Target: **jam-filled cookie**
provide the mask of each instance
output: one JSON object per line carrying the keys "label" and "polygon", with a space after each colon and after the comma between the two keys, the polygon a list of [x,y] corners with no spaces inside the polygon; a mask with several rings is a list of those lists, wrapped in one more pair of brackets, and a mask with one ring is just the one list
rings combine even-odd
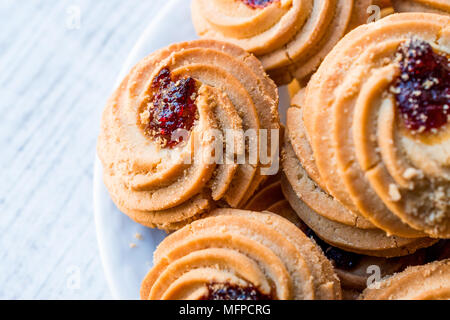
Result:
{"label": "jam-filled cookie", "polygon": [[331,244],[345,250],[374,256],[387,257],[400,256],[409,254],[420,248],[434,244],[434,240],[427,238],[403,238],[396,236],[388,236],[386,232],[376,227],[362,216],[358,211],[352,211],[343,205],[329,194],[316,166],[308,135],[303,122],[303,109],[305,90],[301,89],[292,99],[291,106],[288,110],[287,119],[287,128],[285,142],[282,149],[282,185],[285,195],[302,220],[324,240]]}
{"label": "jam-filled cookie", "polygon": [[[379,277],[386,277],[395,273],[403,271],[406,267],[423,264],[427,262],[448,258],[450,247],[446,239],[430,247],[417,250],[420,246],[413,248],[409,242],[409,248],[404,247],[400,250],[390,250],[383,252],[377,249],[376,253],[381,256],[373,256],[352,252],[332,245],[330,239],[342,238],[342,232],[338,231],[336,236],[335,231],[324,237],[320,227],[313,224],[307,225],[299,218],[305,216],[305,212],[312,212],[304,207],[295,204],[301,200],[291,200],[299,213],[295,211],[284,197],[280,178],[276,176],[264,186],[250,200],[246,208],[250,210],[267,211],[280,215],[292,222],[318,245],[332,264],[340,280],[343,291],[343,299],[350,300],[356,300],[369,283],[373,282],[370,277],[375,271]],[[365,238],[373,237],[374,243],[381,244],[387,240],[382,230],[368,232],[361,232]],[[316,227],[321,233],[322,239],[309,227]],[[353,245],[361,250],[367,241],[363,239],[363,245]],[[427,246],[435,241],[431,240],[421,244]],[[398,257],[387,257],[394,251]],[[286,177],[280,177],[284,185]],[[396,245],[402,246],[401,238]],[[352,241],[359,244],[360,238]],[[290,192],[285,190],[288,197]],[[350,238],[345,234],[343,238]],[[291,101],[294,105],[296,99]],[[310,221],[307,216],[305,221]],[[347,232],[352,233],[351,228]],[[293,195],[297,199],[297,195]]]}
{"label": "jam-filled cookie", "polygon": [[364,300],[450,300],[450,259],[438,261],[421,266],[409,267],[404,271],[393,276],[379,283],[379,287],[369,288],[364,291],[360,298]]}
{"label": "jam-filled cookie", "polygon": [[[267,75],[257,59],[235,45],[211,40],[199,40],[171,45],[148,56],[133,68],[109,100],[103,114],[101,130],[98,143],[98,153],[104,168],[104,180],[113,200],[120,209],[136,221],[146,226],[172,230],[200,217],[219,202],[232,207],[241,207],[266,179],[260,168],[271,166],[272,144],[270,130],[278,131],[279,125],[277,88]],[[240,133],[252,132],[253,146],[267,144],[268,159],[262,166],[259,152],[253,153],[253,162],[249,161],[250,139],[244,139]],[[264,140],[260,136],[261,128],[269,131]],[[239,162],[234,159],[244,156],[246,161]],[[238,133],[229,137],[228,132]]]}
{"label": "jam-filled cookie", "polygon": [[450,238],[450,95],[449,91],[450,17],[431,13],[402,13],[389,16],[375,23],[358,27],[341,40],[326,58],[306,89],[303,110],[303,119],[321,182],[329,193],[352,212],[357,212],[377,227],[391,234],[407,238],[422,237],[426,235],[437,238]]}
{"label": "jam-filled cookie", "polygon": [[141,289],[141,299],[240,300],[278,300],[301,299],[340,299],[341,291],[339,281],[330,263],[312,241],[307,237],[294,225],[287,220],[273,213],[261,213],[232,209],[219,209],[206,218],[196,221],[168,236],[159,246],[154,254],[154,265],[143,281]]}
{"label": "jam-filled cookie", "polygon": [[239,45],[246,50],[255,54],[262,62],[265,68],[277,84],[286,84],[295,77],[303,82],[316,70],[322,60],[344,34],[356,26],[371,21],[371,15],[381,16],[385,11],[376,12],[375,8],[384,9],[390,6],[390,2],[386,0],[365,0],[361,1],[349,0],[266,0],[262,1],[244,0],[192,0],[192,15],[195,28],[201,37],[223,40]]}
{"label": "jam-filled cookie", "polygon": [[[413,253],[414,249],[408,250],[404,248],[403,251],[399,250],[397,254],[405,254],[402,256],[389,258],[387,257],[378,257],[351,252],[334,246],[321,239],[315,232],[300,219],[301,214],[297,214],[288,202],[284,197],[280,180],[274,177],[275,182],[271,181],[252,197],[247,206],[247,209],[272,212],[282,216],[292,222],[318,245],[332,264],[336,273],[340,279],[343,291],[343,299],[350,300],[357,299],[361,293],[366,287],[374,271],[372,266],[376,266],[380,277],[385,277],[404,270],[408,266],[423,264],[427,261],[433,261],[438,259],[442,259],[450,248],[443,243],[436,244],[430,248],[421,249]],[[379,237],[376,235],[373,240],[379,241]],[[369,238],[372,234],[365,234]]]}
{"label": "jam-filled cookie", "polygon": [[343,299],[348,300],[355,300],[362,292],[365,289],[376,281],[402,271],[411,266],[420,265],[430,261],[436,261],[435,255],[428,255],[428,251],[438,251],[442,254],[442,249],[438,249],[438,244],[431,247],[418,250],[413,253],[397,257],[378,257],[350,252],[334,246],[326,242],[317,236],[313,230],[308,228],[305,233],[316,242],[333,265],[340,280],[343,291]]}

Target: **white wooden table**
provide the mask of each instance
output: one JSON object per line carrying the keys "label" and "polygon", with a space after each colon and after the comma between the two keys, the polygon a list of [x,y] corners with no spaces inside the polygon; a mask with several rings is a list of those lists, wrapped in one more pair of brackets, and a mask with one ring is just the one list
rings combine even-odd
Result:
{"label": "white wooden table", "polygon": [[167,0],[0,0],[0,227],[0,299],[99,299],[110,298],[98,253],[92,206],[92,180],[96,141],[101,110],[110,93],[123,62],[141,33]]}

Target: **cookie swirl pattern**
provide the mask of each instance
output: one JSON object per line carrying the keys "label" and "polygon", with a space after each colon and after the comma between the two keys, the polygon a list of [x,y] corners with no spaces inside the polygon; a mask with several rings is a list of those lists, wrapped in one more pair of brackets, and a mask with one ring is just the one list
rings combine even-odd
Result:
{"label": "cookie swirl pattern", "polygon": [[[332,264],[341,282],[343,299],[353,300],[358,298],[367,285],[371,275],[368,271],[375,265],[379,267],[381,278],[404,270],[407,266],[419,265],[433,260],[445,259],[449,248],[445,240],[444,240],[429,248],[420,249],[411,254],[415,249],[412,243],[404,244],[408,247],[396,251],[402,256],[389,258],[386,255],[392,254],[393,250],[384,250],[380,248],[387,243],[386,238],[370,232],[352,241],[359,245],[353,246],[362,250],[366,238],[371,238],[378,248],[376,255],[381,253],[381,257],[359,254],[341,249],[325,242],[322,238],[331,243],[337,239],[349,238],[339,228],[333,229],[332,236],[327,237],[317,225],[311,224],[311,219],[307,217],[312,213],[305,205],[298,205],[299,200],[294,193],[294,201],[288,186],[282,181],[287,179],[285,173],[281,178],[273,176],[259,192],[254,195],[246,206],[246,210],[257,211],[267,211],[275,213],[287,219],[294,224],[317,244]],[[306,215],[305,221],[318,230],[317,234],[300,219]],[[292,208],[290,204],[283,196],[283,189],[297,211]],[[348,229],[344,231],[348,234],[354,233],[357,237],[354,230]],[[398,239],[397,246],[402,246],[402,240]],[[327,225],[327,220],[321,220],[323,224]],[[374,250],[366,252],[372,254]],[[328,209],[333,212],[333,207]],[[383,235],[382,230],[378,233]],[[293,103],[298,99],[294,98]]]}
{"label": "cookie swirl pattern", "polygon": [[366,300],[450,300],[450,260],[448,259],[421,266],[410,267],[404,271],[393,276],[383,281],[379,284],[379,288],[366,289],[359,299]]}
{"label": "cookie swirl pattern", "polygon": [[421,12],[436,13],[450,15],[450,3],[446,0],[391,0],[394,8],[396,12]]}
{"label": "cookie swirl pattern", "polygon": [[166,299],[223,300],[234,299],[257,300],[320,299],[338,299],[342,296],[339,281],[331,265],[319,249],[296,226],[280,216],[270,213],[261,213],[231,209],[218,209],[206,218],[196,221],[168,236],[160,245],[154,253],[154,266],[149,272],[142,283],[141,292],[141,299]]}
{"label": "cookie swirl pattern", "polygon": [[372,5],[377,5],[384,9],[390,5],[389,1],[383,0],[379,1],[367,0],[360,1],[348,0],[331,0],[327,1],[313,0],[270,0],[257,2],[237,0],[192,0],[192,14],[194,25],[198,34],[202,37],[222,40],[234,43],[257,55],[273,79],[279,84],[285,84],[294,78],[304,81],[316,70],[322,60],[342,36],[351,29],[357,26],[368,22],[371,13],[370,9]]}
{"label": "cookie swirl pattern", "polygon": [[450,102],[449,88],[450,18],[444,15],[425,13],[403,13],[389,16],[375,23],[359,27],[342,39],[325,60],[307,87],[303,117],[317,167],[327,191],[353,212],[359,212],[373,224],[391,234],[412,238],[427,235],[438,238],[450,238],[450,128],[448,110]]}
{"label": "cookie swirl pattern", "polygon": [[232,158],[245,154],[247,160],[242,164],[224,158],[230,154],[225,148],[228,143],[227,131],[245,132],[252,129],[255,145],[259,146],[261,129],[269,129],[267,154],[271,155],[270,129],[279,130],[278,95],[275,84],[268,77],[257,59],[234,45],[212,40],[200,40],[171,45],[148,56],[135,66],[109,100],[103,114],[101,131],[98,143],[98,153],[104,167],[104,181],[116,205],[133,219],[146,226],[174,230],[199,217],[213,207],[219,200],[230,207],[238,207],[244,204],[251,195],[265,179],[261,172],[259,153],[255,156],[254,163],[250,163],[248,155],[248,140],[244,140],[240,135],[232,136]]}

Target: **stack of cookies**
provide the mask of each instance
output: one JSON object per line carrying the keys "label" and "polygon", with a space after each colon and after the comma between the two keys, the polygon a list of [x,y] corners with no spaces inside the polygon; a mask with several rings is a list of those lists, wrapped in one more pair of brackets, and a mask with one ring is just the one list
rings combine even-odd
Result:
{"label": "stack of cookies", "polygon": [[[97,151],[103,165],[104,183],[118,208],[140,224],[173,232],[159,246],[154,255],[154,265],[142,282],[141,299],[250,300],[331,299],[450,299],[450,83],[450,2],[446,0],[192,0],[192,18],[199,36],[206,39],[174,44],[150,54],[133,68],[109,100],[103,115]],[[291,81],[291,106],[287,111],[286,128],[280,123],[277,86]]]}
{"label": "stack of cookies", "polygon": [[[103,114],[102,127],[98,143],[98,153],[104,168],[104,180],[113,200],[119,208],[137,222],[147,226],[168,230],[175,230],[205,214],[219,202],[231,207],[241,207],[267,177],[261,174],[261,168],[271,166],[272,158],[262,164],[257,153],[252,162],[237,162],[232,160],[241,157],[249,158],[249,144],[258,145],[261,129],[278,131],[280,127],[278,112],[278,93],[275,84],[268,77],[257,59],[237,46],[222,42],[206,40],[199,40],[171,45],[150,55],[135,66],[110,99]],[[247,143],[240,132],[250,132],[252,141]],[[267,154],[272,154],[269,134]],[[233,148],[226,149],[227,144],[231,144]],[[277,156],[278,149],[272,152]]]}
{"label": "stack of cookies", "polygon": [[[379,17],[393,11],[387,0],[365,0],[361,1],[335,0],[326,1],[318,0],[271,0],[259,1],[211,0],[192,0],[192,12],[193,22],[199,36],[233,43],[256,55],[270,75],[278,85],[286,84],[295,78],[304,83],[318,67],[320,63],[337,42],[349,31],[359,25],[366,23],[372,14]],[[377,12],[371,11],[372,6],[376,6],[381,10]]]}
{"label": "stack of cookies", "polygon": [[[344,287],[355,292],[366,287],[367,269],[371,264],[380,266],[384,275],[399,271],[407,266],[433,260],[423,248],[429,247],[440,239],[448,239],[450,223],[450,185],[448,147],[448,116],[445,109],[449,86],[448,59],[445,54],[449,48],[447,40],[439,39],[439,34],[448,27],[450,20],[445,16],[422,14],[391,15],[375,24],[363,26],[346,36],[333,50],[310,81],[306,89],[300,89],[293,98],[287,114],[287,133],[282,154],[282,184],[283,192],[293,208],[321,242],[340,249],[340,256],[346,255],[339,272]],[[439,246],[448,251],[448,242],[444,241]],[[415,33],[415,39],[407,39],[412,29]],[[433,85],[427,86],[427,80],[434,81]]]}

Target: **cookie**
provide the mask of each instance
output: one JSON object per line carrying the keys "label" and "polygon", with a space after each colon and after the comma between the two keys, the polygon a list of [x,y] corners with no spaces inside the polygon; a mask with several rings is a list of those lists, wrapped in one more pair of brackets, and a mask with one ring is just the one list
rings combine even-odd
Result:
{"label": "cookie", "polygon": [[315,212],[298,197],[288,180],[283,175],[282,180],[282,188],[285,196],[302,221],[320,238],[327,243],[335,247],[351,252],[367,255],[381,257],[394,257],[407,255],[413,253],[418,249],[430,246],[437,241],[429,238],[401,238],[394,236],[388,236],[383,230],[377,229],[362,229],[330,220]]}
{"label": "cookie", "polygon": [[[251,208],[255,208],[261,211],[268,211],[280,215],[293,223],[318,245],[332,264],[336,273],[340,279],[343,290],[343,299],[356,299],[366,287],[369,278],[372,273],[373,266],[379,267],[379,275],[383,277],[402,271],[409,266],[422,264],[428,261],[433,261],[445,255],[445,251],[447,247],[443,244],[437,244],[429,248],[419,250],[411,254],[405,256],[390,258],[369,256],[348,251],[335,247],[327,243],[316,235],[300,218],[298,214],[294,211],[288,201],[284,199],[282,192],[280,180],[270,183],[254,196],[249,203]],[[274,203],[279,197],[283,199]]]}
{"label": "cookie", "polygon": [[[304,232],[307,230],[307,227],[292,208],[287,200],[284,199],[272,205],[265,210],[266,211],[278,214],[288,220],[295,225],[301,230]],[[281,189],[281,184],[280,187]]]}
{"label": "cookie", "polygon": [[[288,137],[282,149],[282,156],[281,163],[286,182],[290,184],[296,195],[300,199],[316,213],[329,220],[333,221],[353,227],[364,229],[377,229],[373,225],[363,218],[347,209],[321,188],[319,184],[313,180],[303,166],[303,163],[309,163],[310,167],[309,171],[314,173],[314,160],[307,156],[302,159],[310,159],[304,162],[300,162]],[[291,136],[290,132],[288,135]]]}
{"label": "cookie", "polygon": [[[340,279],[344,294],[344,299],[353,300],[359,296],[366,287],[378,279],[384,278],[398,272],[402,271],[409,266],[420,265],[430,261],[434,261],[437,259],[429,260],[430,256],[429,251],[442,251],[437,244],[431,247],[418,250],[412,254],[404,256],[387,258],[383,257],[377,257],[350,252],[333,246],[320,239],[312,230],[308,228],[305,233],[318,244],[326,256],[333,265],[337,274]],[[345,291],[353,293],[349,298]]]}
{"label": "cookie", "polygon": [[281,175],[277,175],[269,178],[269,179],[254,196],[253,195],[244,208],[245,210],[262,212],[266,211],[275,213],[285,218],[295,225],[304,232],[307,228],[305,224],[304,224],[285,198],[282,191],[281,182]]}
{"label": "cookie", "polygon": [[281,190],[281,184],[280,180],[278,180],[264,187],[254,195],[244,207],[245,210],[256,211],[263,211],[267,209],[274,204],[285,199]]}
{"label": "cookie", "polygon": [[449,17],[430,13],[403,13],[392,15],[374,23],[359,27],[342,39],[327,57],[308,85],[304,103],[303,118],[320,176],[330,194],[352,211],[358,211],[373,224],[391,234],[409,238],[429,236],[437,238],[448,238],[450,234],[450,148],[448,114],[449,97],[444,93],[448,88],[448,54],[450,50]]}
{"label": "cookie", "polygon": [[331,265],[318,248],[294,225],[285,219],[272,213],[261,213],[232,209],[218,209],[206,218],[198,220],[168,236],[159,246],[154,254],[154,266],[149,272],[142,283],[141,292],[141,299],[163,299],[220,300],[277,300],[300,299],[339,299],[341,295],[340,285]]}
{"label": "cookie", "polygon": [[305,94],[305,89],[300,89],[293,97],[291,100],[291,106],[287,111],[287,118],[286,122],[288,139],[290,140],[290,145],[292,146],[296,156],[302,164],[302,166],[308,173],[309,177],[324,190],[326,190],[326,186],[321,179],[314,158],[312,149],[310,145],[306,130],[303,121],[303,112],[301,108]]}
{"label": "cookie", "polygon": [[390,2],[385,0],[380,1],[366,0],[361,1],[347,0],[322,1],[316,0],[278,0],[256,1],[238,0],[193,0],[192,5],[192,20],[199,36],[205,38],[217,39],[233,43],[256,55],[262,62],[265,68],[278,85],[286,84],[295,78],[304,83],[317,68],[326,55],[346,32],[359,25],[370,21],[370,6],[377,5],[383,8],[390,6]]}
{"label": "cookie", "polygon": [[[434,261],[445,257],[450,247],[444,240],[430,247],[418,250],[414,253],[408,254],[408,250],[402,252],[407,255],[392,258],[382,257],[378,257],[350,252],[334,246],[324,241],[309,227],[301,220],[299,216],[284,197],[282,193],[280,180],[275,178],[275,182],[269,183],[264,187],[250,200],[248,208],[253,208],[262,211],[268,211],[280,215],[293,223],[318,245],[332,264],[340,280],[343,290],[343,299],[350,300],[356,300],[362,292],[367,286],[368,281],[373,272],[378,272],[379,277],[385,277],[404,270],[408,266],[423,264],[429,261]],[[282,200],[276,200],[282,198]]]}
{"label": "cookie", "polygon": [[[176,229],[197,218],[220,202],[232,207],[241,207],[267,178],[262,172],[263,167],[270,167],[275,158],[268,157],[262,165],[261,152],[256,152],[250,162],[250,144],[258,151],[261,146],[265,146],[269,155],[276,154],[278,138],[272,143],[270,130],[279,131],[278,96],[276,85],[268,77],[258,60],[235,45],[211,40],[199,40],[171,45],[146,57],[133,68],[109,100],[103,113],[101,130],[98,142],[98,154],[103,166],[104,180],[113,200],[120,209],[136,221],[150,227],[156,227],[168,230]],[[267,139],[261,136],[263,129],[268,130]],[[244,156],[246,161],[240,162],[234,159]],[[244,135],[251,132],[250,139],[244,140]],[[228,138],[228,132],[239,133]],[[232,145],[231,153],[227,148]]]}
{"label": "cookie", "polygon": [[366,289],[359,299],[366,300],[450,300],[450,260],[448,259],[421,266],[411,267],[402,272],[395,275],[379,283],[379,288],[374,288]]}
{"label": "cookie", "polygon": [[398,12],[425,12],[443,14],[450,15],[450,3],[445,0],[391,0],[395,11]]}
{"label": "cookie", "polygon": [[342,286],[346,290],[352,290],[360,293],[367,288],[368,282],[372,280],[369,278],[377,272],[378,277],[378,271],[380,277],[384,278],[388,276],[402,271],[408,267],[423,264],[425,260],[425,254],[423,249],[422,249],[413,254],[405,256],[392,258],[386,258],[363,255],[356,255],[354,266],[350,268],[336,267],[334,268],[341,281]]}

